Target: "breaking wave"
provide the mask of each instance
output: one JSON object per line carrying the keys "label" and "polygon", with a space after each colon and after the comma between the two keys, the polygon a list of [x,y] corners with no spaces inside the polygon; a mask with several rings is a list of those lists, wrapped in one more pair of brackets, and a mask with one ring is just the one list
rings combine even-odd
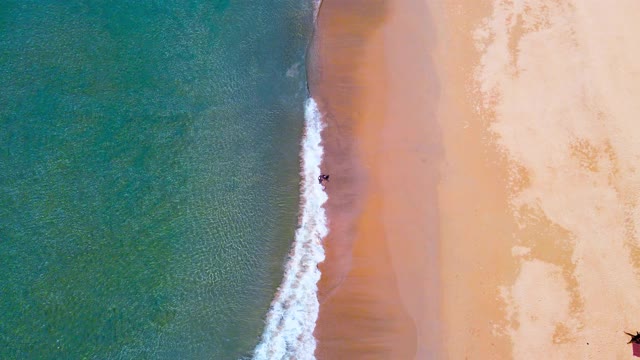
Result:
{"label": "breaking wave", "polygon": [[328,232],[327,219],[323,206],[328,197],[316,180],[319,176],[323,155],[323,148],[321,144],[321,133],[324,127],[321,115],[314,100],[310,97],[305,104],[305,132],[302,140],[301,161],[301,202],[299,224],[295,234],[295,240],[285,269],[283,281],[276,294],[266,318],[266,326],[260,342],[254,352],[254,360],[293,359],[315,359],[316,340],[313,336],[319,309],[317,294],[317,284],[321,275],[317,265],[325,259],[322,241]]}

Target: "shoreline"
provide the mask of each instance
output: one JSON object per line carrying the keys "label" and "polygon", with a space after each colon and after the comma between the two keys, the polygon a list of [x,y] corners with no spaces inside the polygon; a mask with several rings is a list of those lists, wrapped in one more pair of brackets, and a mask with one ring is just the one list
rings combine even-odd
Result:
{"label": "shoreline", "polygon": [[[630,354],[622,330],[634,331],[632,314],[640,307],[639,259],[637,185],[640,179],[634,163],[640,148],[628,134],[636,133],[634,97],[640,90],[626,69],[638,70],[633,60],[640,50],[628,29],[637,6],[630,2],[610,6],[594,1],[525,6],[500,0],[474,2],[390,0],[324,0],[318,19],[309,76],[310,90],[325,115],[327,158],[322,170],[332,174],[328,212],[332,230],[325,242],[327,256],[319,285],[320,313],[315,333],[319,359],[348,358],[601,358],[609,354],[619,358]],[[606,27],[607,33],[591,30]]]}
{"label": "shoreline", "polygon": [[[327,208],[331,231],[325,241],[326,261],[320,265],[322,276],[319,286],[320,313],[315,333],[318,343],[318,359],[349,358],[437,358],[439,354],[439,291],[436,195],[440,151],[438,127],[433,118],[437,86],[433,69],[428,65],[433,38],[425,19],[428,12],[425,2],[400,0],[390,1],[341,1],[324,0],[317,21],[308,69],[311,94],[318,103],[328,126],[323,136],[326,152],[323,171],[331,174],[332,181],[327,188],[330,198]],[[417,193],[425,201],[414,201]]]}

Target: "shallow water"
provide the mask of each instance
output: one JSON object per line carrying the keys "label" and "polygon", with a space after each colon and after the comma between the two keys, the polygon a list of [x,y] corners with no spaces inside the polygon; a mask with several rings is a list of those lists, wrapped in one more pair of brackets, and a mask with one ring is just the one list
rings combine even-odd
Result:
{"label": "shallow water", "polygon": [[125,3],[36,1],[4,4],[0,10],[0,80],[4,86],[0,96],[0,271],[0,358],[182,358],[231,359],[250,354],[262,333],[266,311],[282,276],[282,265],[293,239],[297,219],[299,192],[299,156],[306,94],[304,56],[313,17],[313,4],[297,1],[235,2],[178,1],[169,3],[133,4]]}
{"label": "shallow water", "polygon": [[298,228],[295,235],[295,241],[285,268],[284,278],[276,294],[267,316],[265,329],[260,343],[254,353],[254,360],[285,359],[315,359],[316,340],[314,334],[319,308],[317,284],[321,275],[318,264],[325,260],[323,241],[329,230],[324,205],[328,199],[327,192],[316,182],[321,173],[320,169],[324,152],[321,133],[326,125],[314,99],[309,98],[305,106],[305,129],[302,143],[301,160],[302,166],[301,205]]}

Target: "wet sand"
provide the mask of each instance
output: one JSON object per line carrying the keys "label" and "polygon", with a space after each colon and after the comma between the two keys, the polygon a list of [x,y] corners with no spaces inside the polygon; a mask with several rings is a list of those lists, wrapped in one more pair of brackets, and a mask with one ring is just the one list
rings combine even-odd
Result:
{"label": "wet sand", "polygon": [[316,331],[318,359],[392,359],[433,358],[437,355],[439,316],[437,238],[438,231],[436,190],[438,171],[437,160],[440,155],[439,131],[433,119],[437,85],[429,64],[430,36],[426,5],[421,1],[325,0],[320,10],[310,81],[312,94],[325,114],[328,126],[323,135],[326,149],[324,171],[330,174],[328,211],[331,233],[325,242],[327,257],[321,267],[320,296],[321,307]]}
{"label": "wet sand", "polygon": [[325,171],[333,174],[328,208],[332,232],[326,243],[327,255],[320,284],[320,314],[316,331],[319,359],[541,359],[575,359],[631,358],[624,331],[640,331],[640,241],[636,232],[640,224],[640,172],[636,169],[640,154],[640,123],[635,118],[640,109],[640,44],[636,39],[640,3],[631,0],[608,3],[594,0],[527,1],[326,0],[320,13],[312,67],[311,90],[327,117]]}

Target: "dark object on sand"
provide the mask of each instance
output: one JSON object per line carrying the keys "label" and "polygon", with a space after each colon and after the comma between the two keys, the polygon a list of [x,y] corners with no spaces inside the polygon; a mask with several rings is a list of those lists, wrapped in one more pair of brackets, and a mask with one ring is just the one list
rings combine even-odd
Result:
{"label": "dark object on sand", "polygon": [[629,335],[631,338],[628,343],[628,344],[633,343],[640,343],[640,332],[636,332],[636,335],[625,332],[625,334]]}
{"label": "dark object on sand", "polygon": [[640,332],[636,332],[636,335],[625,332],[625,334],[629,335],[631,338],[628,343],[628,344],[632,344],[632,346],[633,356],[638,357],[640,357]]}
{"label": "dark object on sand", "polygon": [[323,184],[323,181],[325,181],[329,182],[329,179],[330,175],[321,174],[318,178],[319,184]]}

